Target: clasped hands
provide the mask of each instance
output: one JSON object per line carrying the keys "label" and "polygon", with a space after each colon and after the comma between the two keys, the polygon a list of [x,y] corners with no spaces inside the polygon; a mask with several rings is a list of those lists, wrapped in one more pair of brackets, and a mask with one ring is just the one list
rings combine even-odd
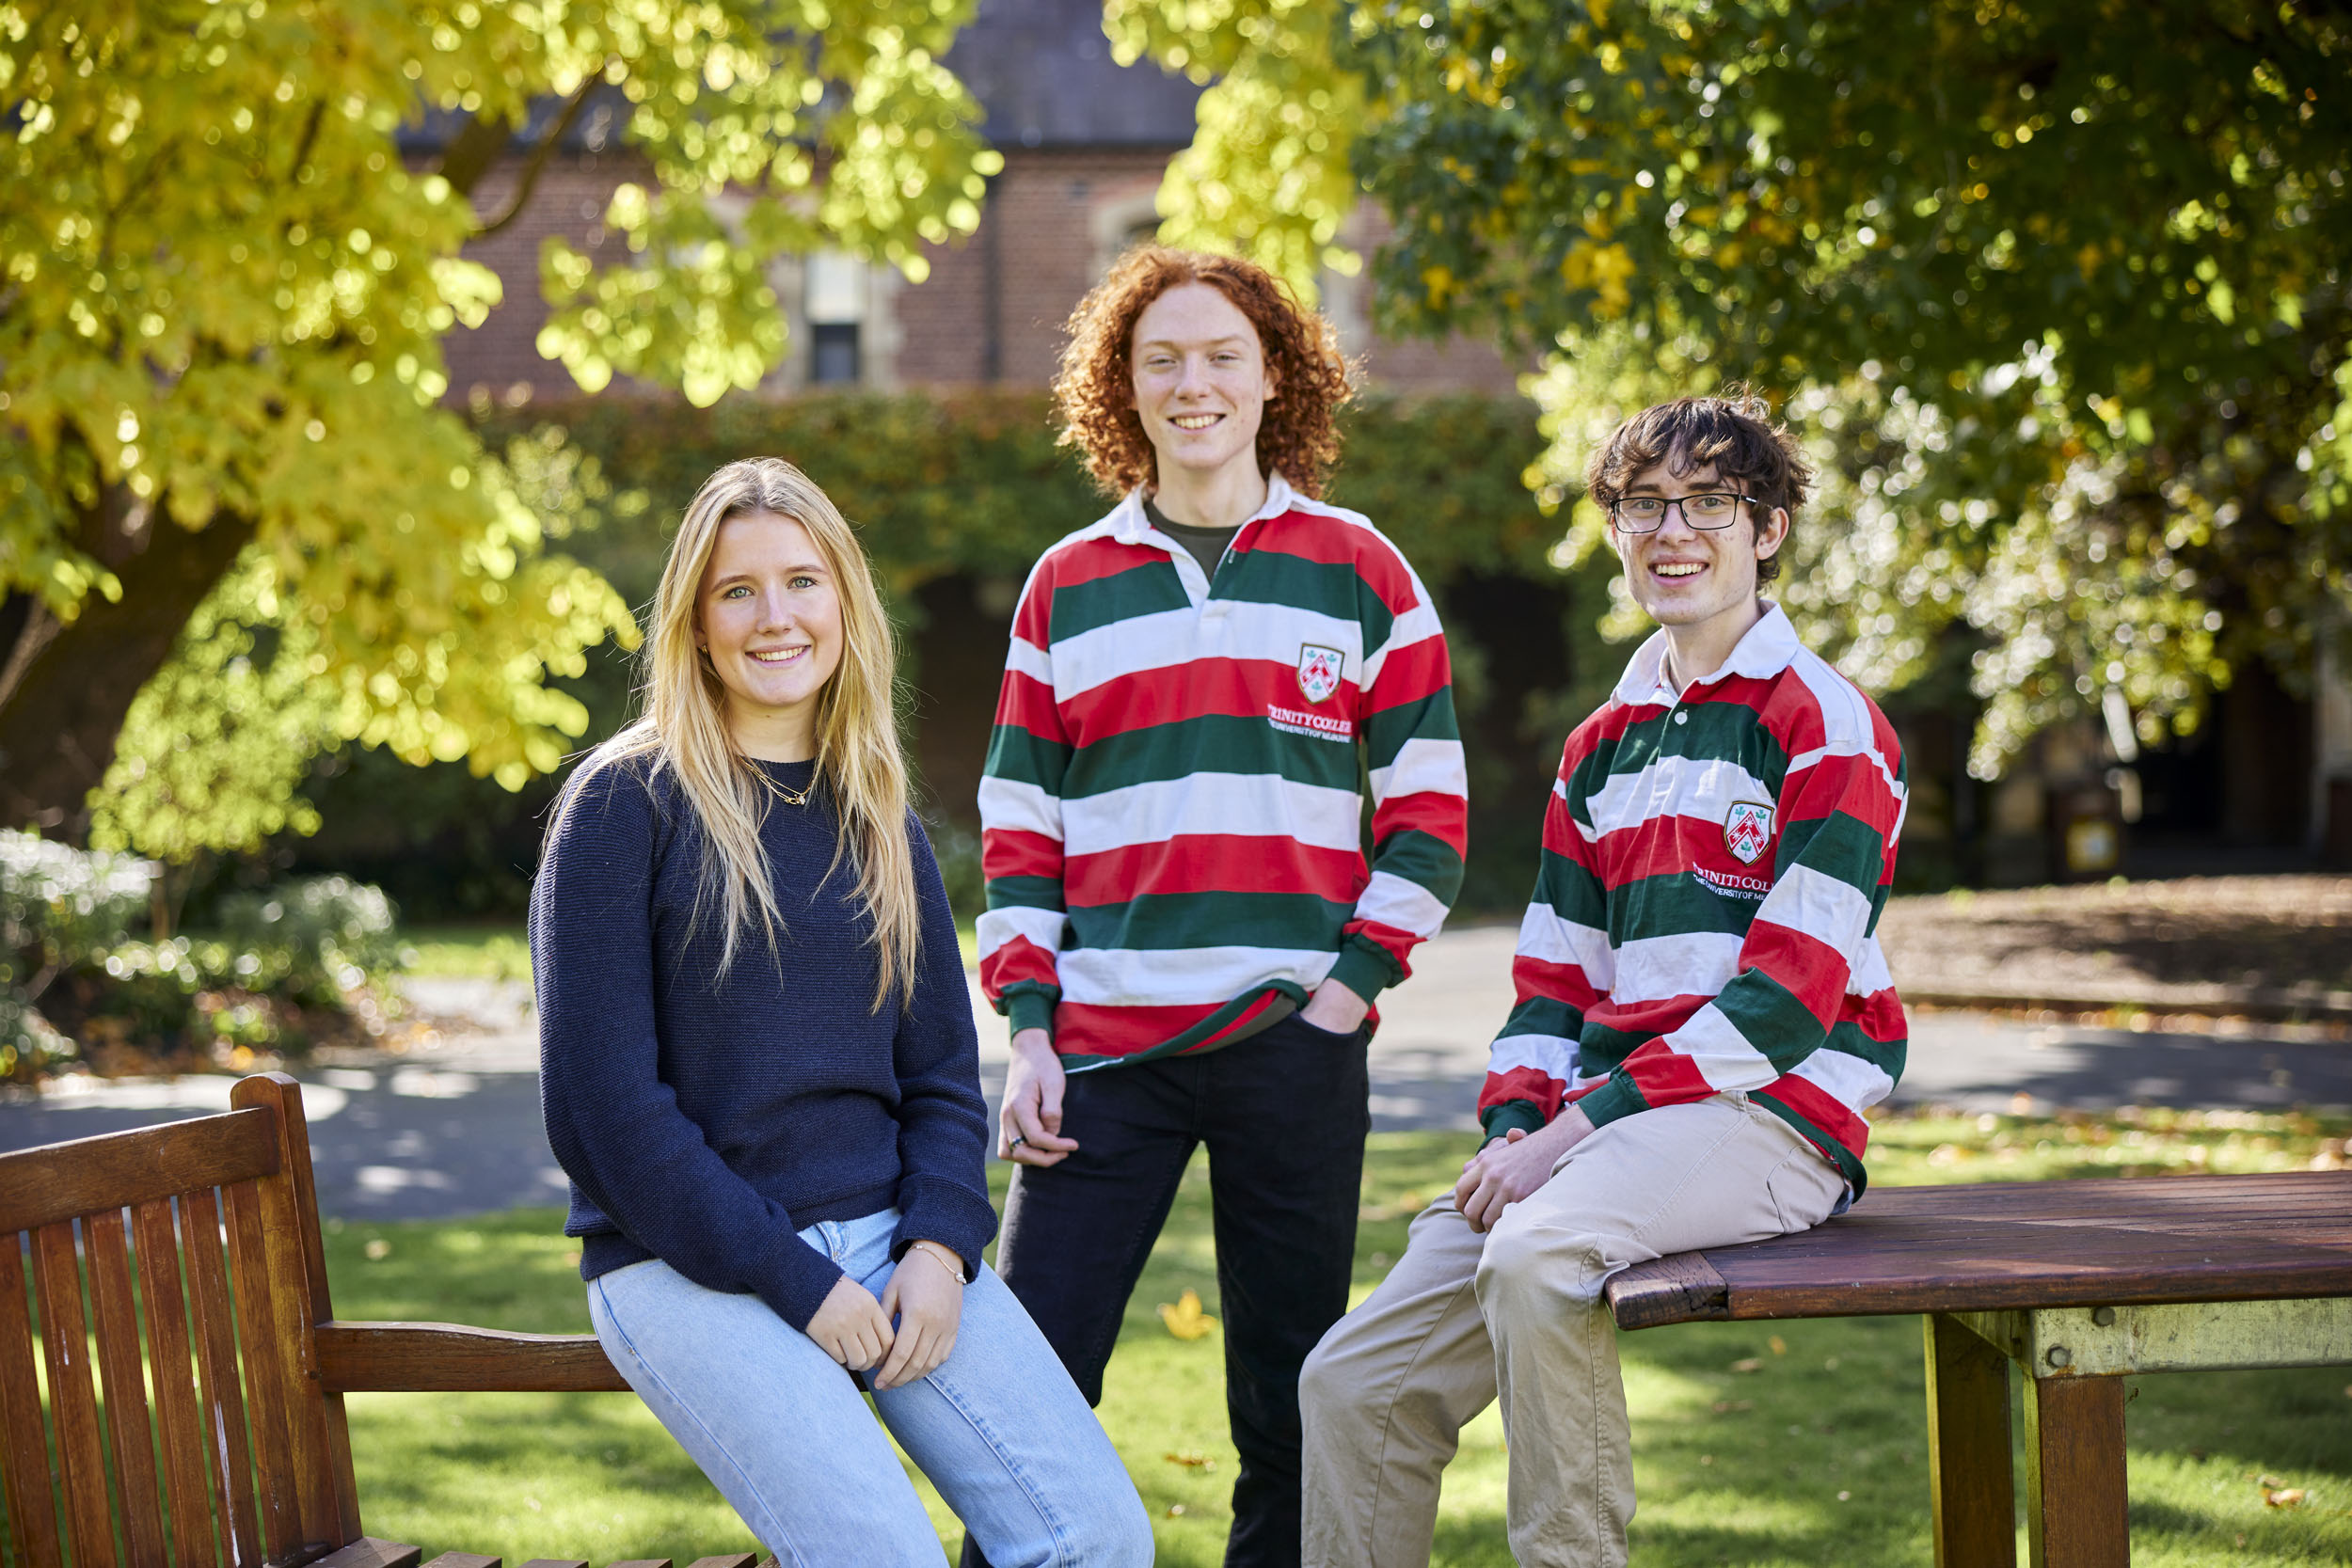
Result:
{"label": "clasped hands", "polygon": [[1486,1144],[1466,1164],[1454,1191],[1455,1206],[1474,1232],[1490,1231],[1508,1205],[1529,1196],[1549,1180],[1560,1159],[1595,1130],[1582,1110],[1569,1105],[1546,1127],[1533,1133],[1518,1128]]}
{"label": "clasped hands", "polygon": [[941,1366],[955,1347],[960,1322],[964,1266],[955,1253],[937,1242],[915,1241],[899,1259],[879,1301],[867,1289],[846,1275],[837,1280],[808,1324],[806,1335],[838,1363],[856,1372],[881,1366],[866,1381],[877,1392],[918,1381]]}

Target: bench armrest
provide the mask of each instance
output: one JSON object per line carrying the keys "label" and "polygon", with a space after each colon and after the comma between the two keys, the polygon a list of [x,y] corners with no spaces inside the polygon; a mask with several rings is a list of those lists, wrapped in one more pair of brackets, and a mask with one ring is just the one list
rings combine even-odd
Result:
{"label": "bench armrest", "polygon": [[628,1391],[595,1337],[511,1333],[447,1323],[329,1321],[318,1324],[315,1333],[318,1369],[323,1386],[329,1393],[371,1391]]}

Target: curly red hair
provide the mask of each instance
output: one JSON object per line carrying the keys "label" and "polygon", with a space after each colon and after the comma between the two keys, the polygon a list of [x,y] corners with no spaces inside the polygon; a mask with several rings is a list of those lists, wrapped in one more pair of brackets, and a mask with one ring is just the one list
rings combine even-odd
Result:
{"label": "curly red hair", "polygon": [[1068,341],[1053,388],[1060,445],[1077,448],[1100,488],[1117,496],[1155,480],[1154,453],[1135,407],[1132,352],[1135,325],[1146,307],[1170,289],[1198,282],[1215,288],[1252,322],[1276,388],[1265,406],[1255,447],[1261,471],[1279,472],[1303,495],[1318,499],[1340,452],[1334,415],[1351,394],[1349,371],[1331,326],[1321,315],[1302,306],[1284,284],[1252,261],[1146,244],[1130,250],[1079,304],[1067,322]]}

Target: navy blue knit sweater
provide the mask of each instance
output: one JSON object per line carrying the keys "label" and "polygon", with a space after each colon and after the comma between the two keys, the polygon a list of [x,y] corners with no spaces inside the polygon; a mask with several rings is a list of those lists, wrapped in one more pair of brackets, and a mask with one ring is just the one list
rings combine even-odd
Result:
{"label": "navy blue knit sweater", "polygon": [[[779,965],[760,932],[746,933],[723,979],[714,895],[694,921],[704,847],[698,820],[674,776],[646,758],[608,766],[579,784],[537,873],[530,926],[541,1037],[543,1109],[550,1146],[573,1183],[566,1234],[581,1238],[583,1279],[655,1257],[708,1290],[758,1295],[793,1327],[804,1329],[842,1271],[794,1233],[813,1224],[900,1210],[894,1252],[921,1238],[946,1244],[975,1270],[996,1225],[984,1181],[985,1110],[977,1077],[977,1042],[953,919],[926,835],[909,814],[923,933],[913,1006],[901,1010],[896,993],[874,1011],[877,965],[846,858],[833,871],[837,819],[820,788],[804,807],[772,803],[762,832],[787,926]],[[814,764],[760,764],[787,789],[807,787]]]}

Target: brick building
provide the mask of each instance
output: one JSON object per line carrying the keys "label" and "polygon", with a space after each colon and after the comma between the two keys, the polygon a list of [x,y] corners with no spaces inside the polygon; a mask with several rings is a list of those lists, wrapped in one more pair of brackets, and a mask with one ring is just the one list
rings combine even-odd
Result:
{"label": "brick building", "polygon": [[[1157,228],[1153,200],[1168,161],[1192,138],[1198,87],[1147,64],[1121,68],[1111,57],[1096,0],[983,0],[947,60],[985,108],[982,135],[1006,159],[991,186],[977,232],[960,245],[930,247],[930,277],[912,285],[894,269],[825,253],[780,264],[772,279],[790,324],[789,355],[766,389],[783,396],[813,387],[860,386],[881,390],[985,386],[1040,387],[1051,378],[1067,313],[1121,250]],[[536,270],[542,239],[560,233],[595,254],[619,242],[602,231],[599,218],[614,186],[644,172],[617,135],[627,104],[616,95],[582,115],[512,221],[467,250],[504,280],[504,301],[478,329],[456,329],[444,341],[453,403],[484,395],[507,403],[578,395],[565,370],[537,354],[534,339],[545,317]],[[1470,390],[1514,396],[1518,370],[1483,343],[1383,342],[1370,332],[1362,280],[1327,277],[1323,307],[1374,384],[1403,390]],[[475,197],[485,214],[506,211],[521,165],[513,158],[485,177]],[[436,128],[429,123],[408,138],[410,155],[425,162],[437,149]],[[1369,208],[1348,225],[1353,244],[1377,231]]]}

